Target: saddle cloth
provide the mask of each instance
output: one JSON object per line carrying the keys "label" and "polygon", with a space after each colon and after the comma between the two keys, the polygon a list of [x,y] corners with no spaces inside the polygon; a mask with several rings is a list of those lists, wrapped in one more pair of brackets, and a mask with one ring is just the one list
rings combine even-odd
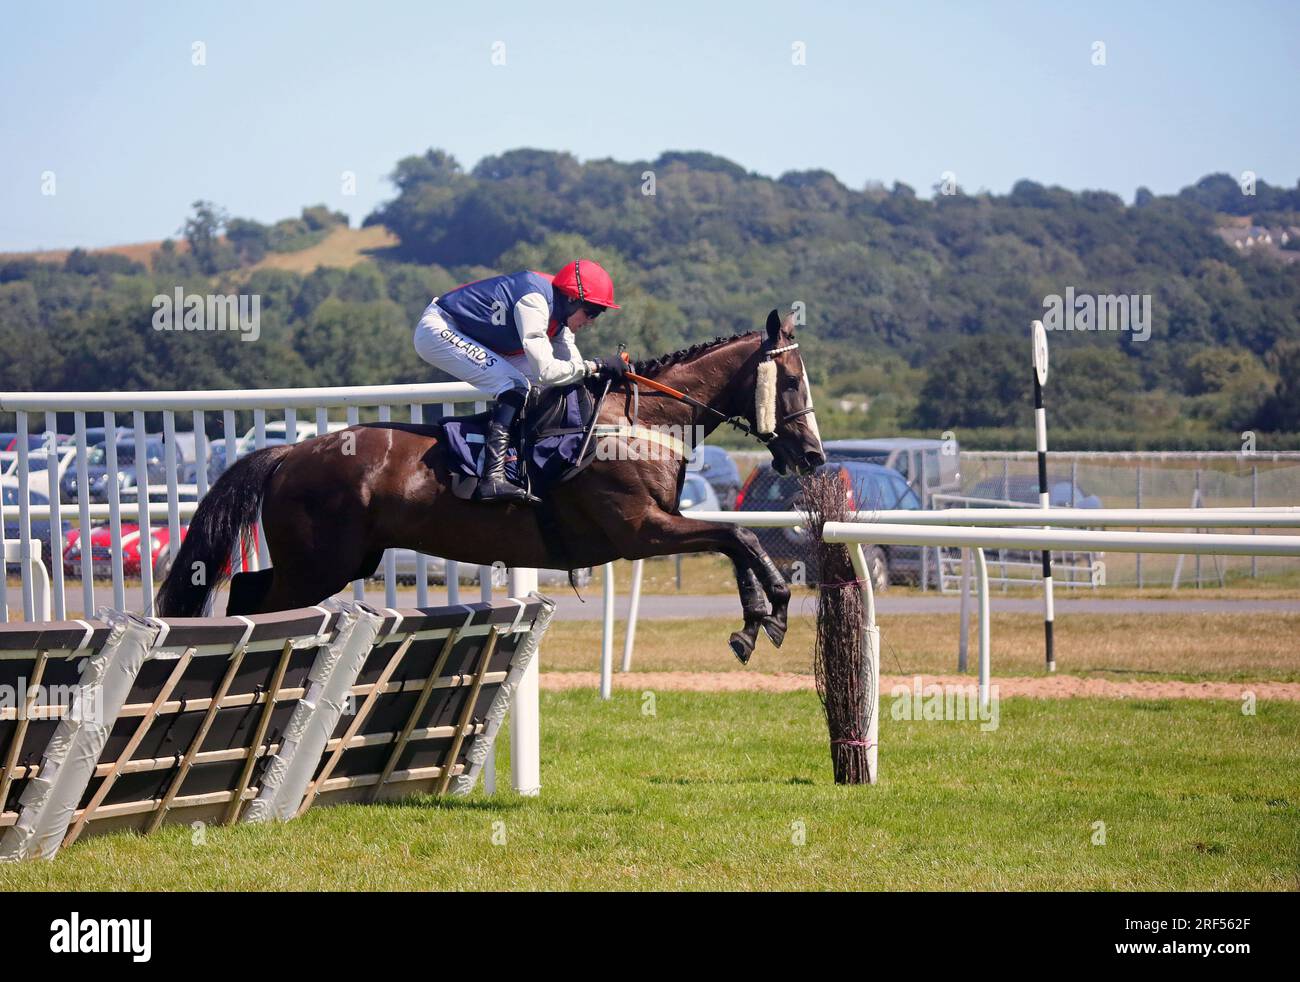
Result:
{"label": "saddle cloth", "polygon": [[[581,462],[577,459],[584,435],[595,411],[595,400],[590,389],[582,382],[571,386],[549,388],[531,396],[512,433],[506,460],[506,476],[510,481],[540,497],[557,484],[574,476],[590,463],[596,452],[594,438],[589,444]],[[485,437],[489,423],[489,414],[482,413],[470,416],[446,418],[440,422],[444,432],[453,493],[464,499],[472,498],[482,471]],[[523,431],[525,454],[519,453],[519,433]]]}

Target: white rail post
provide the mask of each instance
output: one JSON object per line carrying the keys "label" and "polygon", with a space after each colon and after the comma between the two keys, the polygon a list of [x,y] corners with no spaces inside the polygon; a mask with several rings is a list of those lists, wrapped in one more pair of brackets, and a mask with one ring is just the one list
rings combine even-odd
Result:
{"label": "white rail post", "polygon": [[[444,575],[448,605],[455,605],[459,603],[459,565],[457,561],[444,559]],[[456,409],[454,402],[442,402],[441,407],[441,419],[445,419],[455,416]],[[475,403],[475,413],[480,412],[480,406],[486,407],[486,403]]]}
{"label": "white rail post", "polygon": [[[541,654],[539,649],[520,679],[515,692],[511,713],[511,779],[514,790],[523,796],[537,796],[540,792],[540,744],[539,667]],[[510,571],[510,596],[523,600],[536,591],[538,584],[537,569],[517,568]]]}
{"label": "white rail post", "polygon": [[631,670],[632,658],[639,613],[639,602],[641,596],[644,560],[639,559],[633,561],[632,570],[632,577],[629,610],[621,662],[621,672],[627,672]]}
{"label": "white rail post", "polygon": [[969,630],[970,626],[970,585],[971,563],[970,550],[965,548],[959,548],[961,560],[960,593],[958,673],[965,673],[968,669]]}
{"label": "white rail post", "polygon": [[[256,525],[256,564],[255,568],[259,570],[269,568],[270,564],[269,550],[266,543],[264,531],[259,511],[259,515]],[[259,408],[254,410],[254,451],[266,448],[266,409]]]}
{"label": "white rail post", "polygon": [[33,620],[40,622],[51,620],[51,585],[49,573],[42,559],[42,541],[37,539],[32,542],[32,553],[28,569],[24,571],[24,575],[30,577],[33,584],[34,605]]}
{"label": "white rail post", "polygon": [[85,412],[76,412],[75,417],[76,464],[79,524],[78,542],[81,550],[81,562],[83,606],[83,617],[89,619],[94,615],[95,607],[94,582],[88,477],[88,450],[86,443]]}
{"label": "white rail post", "polygon": [[194,449],[196,469],[195,481],[198,493],[197,497],[201,499],[207,493],[209,485],[208,474],[208,463],[209,449],[207,444],[204,411],[195,409],[192,413],[194,440]]}
{"label": "white rail post", "polygon": [[149,486],[147,440],[144,411],[136,409],[133,413],[135,452],[134,468],[136,477],[138,544],[142,601],[141,612],[146,616],[153,616],[153,582],[151,521],[149,509]]}
{"label": "white rail post", "polygon": [[[428,564],[426,554],[417,552],[415,560],[416,576],[416,607],[423,608],[429,606],[428,593]],[[419,403],[411,403],[409,407],[409,419],[414,424],[423,424],[423,405]],[[492,780],[494,786],[495,782],[495,768],[493,763]]]}
{"label": "white rail post", "polygon": [[[235,410],[225,409],[222,412],[222,426],[224,450],[224,465],[227,469],[237,461],[238,455],[237,451],[238,443],[235,433]],[[248,568],[246,558],[248,549],[242,532],[236,539],[230,559],[232,575]]]}
{"label": "white rail post", "polygon": [[444,565],[447,596],[448,605],[455,605],[460,604],[459,563],[451,560],[445,560]]}
{"label": "white rail post", "polygon": [[864,670],[863,689],[865,696],[865,732],[868,779],[868,784],[876,784],[879,778],[878,753],[879,749],[880,673],[880,633],[876,618],[873,587],[862,544],[854,542],[848,551],[859,583],[864,607],[863,618]]}
{"label": "white rail post", "polygon": [[[354,600],[361,602],[365,601],[365,583],[363,579],[358,579],[353,581],[352,588]],[[350,405],[346,407],[346,419],[349,427],[357,426],[359,423],[359,407],[355,405]]]}
{"label": "white rail post", "polygon": [[106,435],[106,464],[108,469],[105,486],[108,496],[110,523],[110,559],[114,604],[116,610],[126,610],[126,604],[122,551],[120,545],[122,538],[119,468],[117,455],[118,435],[116,413],[107,411],[104,415]]}
{"label": "white rail post", "polygon": [[[9,543],[5,529],[5,521],[3,488],[0,488],[0,623],[8,623],[9,619],[8,598],[8,564],[11,553]],[[13,553],[16,561],[18,553]]]}
{"label": "white rail post", "polygon": [[612,671],[615,597],[614,565],[612,561],[603,566],[603,604],[600,676],[600,699],[609,700],[612,694]]}
{"label": "white rail post", "polygon": [[169,410],[163,413],[164,435],[164,451],[167,482],[167,500],[169,541],[168,545],[169,567],[174,561],[180,549],[179,482],[179,455],[177,451],[175,427],[175,413]]}
{"label": "white rail post", "polygon": [[46,441],[46,457],[48,496],[50,511],[48,519],[50,558],[50,573],[53,583],[53,608],[48,607],[44,619],[49,618],[51,611],[55,620],[64,620],[66,616],[64,590],[62,510],[58,444],[57,439],[57,412],[48,409],[45,414],[46,431],[44,437]]}
{"label": "white rail post", "polygon": [[19,535],[23,609],[25,621],[34,621],[34,589],[32,571],[32,555],[30,483],[30,465],[28,439],[29,435],[28,414],[21,411],[16,414],[18,437],[17,449],[18,453]]}
{"label": "white rail post", "polygon": [[[1258,463],[1252,463],[1252,476],[1251,507],[1258,507]],[[1257,556],[1251,556],[1251,579],[1257,578],[1258,571],[1257,560]],[[1250,534],[1258,534],[1258,529],[1253,527]]]}
{"label": "white rail post", "polygon": [[[385,605],[390,608],[395,608],[397,604],[397,583],[396,552],[393,548],[385,549],[383,557],[383,565],[385,584]],[[381,404],[378,408],[378,418],[380,422],[391,422],[391,406]]]}
{"label": "white rail post", "polygon": [[983,548],[974,548],[977,574],[979,609],[979,700],[982,709],[987,709],[989,705],[989,689],[991,665],[990,638],[990,608],[987,563]]}

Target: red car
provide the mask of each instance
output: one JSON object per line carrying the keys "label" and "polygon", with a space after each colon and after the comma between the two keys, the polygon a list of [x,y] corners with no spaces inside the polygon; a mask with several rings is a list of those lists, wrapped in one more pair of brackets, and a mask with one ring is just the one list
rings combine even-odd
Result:
{"label": "red car", "polygon": [[[110,527],[105,524],[92,527],[91,539],[93,575],[97,579],[112,578],[112,540]],[[122,560],[124,577],[140,577],[140,530],[137,524],[122,522]],[[168,526],[151,527],[151,562],[155,580],[166,574],[171,559],[169,550],[170,534]],[[82,559],[80,530],[75,528],[66,533],[63,557],[65,575],[80,576]],[[181,526],[182,541],[189,526]]]}
{"label": "red car", "polygon": [[[110,579],[112,575],[112,540],[109,524],[92,526],[91,541],[93,576],[97,579]],[[122,556],[124,577],[140,577],[140,537],[138,524],[122,522]],[[151,551],[154,580],[158,583],[170,568],[170,530],[166,525],[151,527],[152,546]],[[65,535],[63,558],[65,576],[81,577],[81,545],[79,528],[72,528]],[[242,568],[248,570],[252,556],[256,549],[257,534],[255,529],[252,539],[244,541]],[[188,524],[180,526],[181,542],[188,532]],[[228,565],[222,575],[230,573]]]}

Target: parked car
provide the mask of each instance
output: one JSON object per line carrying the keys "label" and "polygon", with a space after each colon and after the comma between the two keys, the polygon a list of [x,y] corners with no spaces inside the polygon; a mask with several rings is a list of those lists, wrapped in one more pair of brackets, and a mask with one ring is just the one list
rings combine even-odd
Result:
{"label": "parked car", "polygon": [[[862,511],[920,509],[920,498],[898,471],[879,464],[857,461],[832,461],[819,468],[817,473],[834,473],[842,480],[850,509]],[[801,486],[799,476],[777,474],[770,463],[755,469],[742,489],[737,507],[739,511],[798,511],[801,507]],[[760,541],[778,567],[788,575],[794,572],[796,563],[801,563],[806,583],[817,583],[816,551],[803,528],[754,529]],[[890,582],[904,581],[920,582],[921,550],[916,546],[869,546],[867,556],[874,589],[884,590]]]}
{"label": "parked car", "polygon": [[[206,463],[209,485],[215,482],[227,468],[226,444],[224,439],[208,441],[208,459]],[[197,483],[197,462],[194,463],[192,471],[187,470],[184,476],[187,481]]]}
{"label": "parked car", "polygon": [[[101,442],[90,449],[87,460],[87,473],[88,487],[91,501],[103,503],[108,500],[107,444]],[[116,445],[119,489],[134,488],[136,483],[135,463],[136,447],[134,440],[120,440]],[[146,468],[149,485],[166,483],[163,441],[159,439],[146,439]],[[60,485],[63,499],[67,501],[78,501],[77,470],[74,464],[65,472]]]}
{"label": "parked car", "polygon": [[[279,445],[287,442],[288,427],[285,420],[265,422],[264,426],[265,446]],[[320,431],[314,421],[299,419],[295,420],[296,442],[300,442],[318,435]],[[238,441],[238,453],[242,456],[256,449],[256,427],[250,427]],[[328,421],[327,432],[334,432],[347,428],[348,424],[341,421]]]}
{"label": "parked car", "polygon": [[[89,427],[85,430],[85,441],[88,449],[107,441],[109,431],[103,426]],[[118,426],[113,431],[119,441],[132,439],[133,431],[130,427]],[[75,437],[69,437],[70,442],[75,443]]]}
{"label": "parked car", "polygon": [[688,472],[683,483],[683,487],[679,500],[679,509],[683,512],[694,510],[709,511],[722,511],[717,493],[707,480],[701,474]]}
{"label": "parked car", "polygon": [[[972,498],[988,499],[993,502],[1006,500],[1036,505],[1040,503],[1040,491],[1037,476],[1011,475],[1005,481],[1001,477],[987,479],[978,483],[968,493]],[[1103,507],[1099,496],[1089,494],[1081,487],[1073,484],[1069,477],[1048,475],[1049,503],[1051,507],[1072,507],[1092,509]]]}
{"label": "parked car", "polygon": [[[70,521],[64,519],[59,541],[51,542],[51,522],[46,519],[33,519],[30,524],[32,539],[42,542],[42,557],[48,567],[52,557],[60,551],[62,538],[73,527]],[[19,490],[16,485],[6,483],[0,487],[0,498],[5,506],[12,506],[16,508],[20,500]],[[4,536],[7,541],[17,541],[20,537],[20,525],[18,516],[6,516],[4,522]],[[48,506],[49,498],[33,489],[29,494],[29,500],[32,505]],[[10,567],[17,568],[18,563],[10,563]]]}
{"label": "parked car", "polygon": [[[0,433],[0,451],[17,451],[19,446],[19,438],[16,432]],[[27,444],[29,452],[40,451],[46,449],[45,433],[28,433]],[[63,434],[55,434],[55,446],[65,445],[70,442],[71,438]]]}
{"label": "parked car", "polygon": [[[209,441],[207,467],[209,484],[214,483],[228,467],[226,444],[224,439]],[[278,446],[285,443],[285,427],[282,422],[278,424],[267,424],[264,447]],[[257,450],[254,437],[248,434],[236,441],[237,454],[242,457]],[[314,425],[299,423],[297,427],[299,442],[318,434]],[[197,462],[189,462],[182,471],[183,479],[190,483],[197,483]],[[330,432],[345,427],[342,423],[330,423]]]}
{"label": "parked car", "polygon": [[823,444],[828,460],[857,460],[881,465],[893,469],[903,476],[919,497],[924,497],[923,507],[932,507],[931,497],[937,493],[958,493],[961,487],[959,445],[954,441],[914,438],[881,438],[856,440],[831,440]]}
{"label": "parked car", "polygon": [[[112,539],[110,525],[104,524],[92,527],[89,539],[91,547],[93,576],[97,579],[107,579],[112,577]],[[128,577],[139,577],[141,573],[140,528],[135,523],[122,522],[122,548],[123,576]],[[150,528],[150,555],[155,584],[164,576],[170,567],[170,529],[165,525]],[[80,530],[74,528],[66,532],[64,537],[63,560],[65,575],[75,577],[81,576],[82,546]],[[187,534],[189,525],[181,525],[181,541]]]}
{"label": "parked car", "polygon": [[736,498],[742,484],[737,466],[727,451],[720,447],[705,444],[696,447],[688,464],[688,473],[696,473],[704,477],[716,493],[717,500],[721,509],[732,510],[736,507]]}

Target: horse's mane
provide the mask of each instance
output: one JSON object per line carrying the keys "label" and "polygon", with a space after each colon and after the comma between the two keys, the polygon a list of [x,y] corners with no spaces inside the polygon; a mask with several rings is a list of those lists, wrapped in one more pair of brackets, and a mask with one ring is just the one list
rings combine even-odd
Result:
{"label": "horse's mane", "polygon": [[752,331],[727,337],[717,337],[710,341],[700,342],[656,358],[634,362],[636,373],[650,377],[674,365],[691,360],[697,356],[734,341],[753,336],[759,332]]}

